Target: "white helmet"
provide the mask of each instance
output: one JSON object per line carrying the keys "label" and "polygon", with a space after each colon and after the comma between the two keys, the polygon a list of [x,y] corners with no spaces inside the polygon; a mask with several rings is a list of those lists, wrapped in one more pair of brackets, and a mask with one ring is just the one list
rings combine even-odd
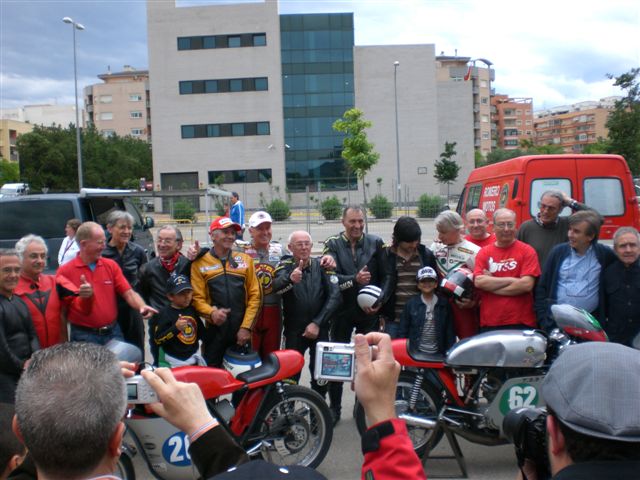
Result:
{"label": "white helmet", "polygon": [[257,352],[251,350],[248,346],[242,347],[236,345],[228,348],[223,357],[223,365],[235,378],[240,374],[258,367],[261,366],[261,359]]}
{"label": "white helmet", "polygon": [[368,307],[371,308],[379,301],[382,295],[382,290],[378,287],[374,285],[367,285],[360,290],[358,294],[357,301],[358,305],[363,309]]}

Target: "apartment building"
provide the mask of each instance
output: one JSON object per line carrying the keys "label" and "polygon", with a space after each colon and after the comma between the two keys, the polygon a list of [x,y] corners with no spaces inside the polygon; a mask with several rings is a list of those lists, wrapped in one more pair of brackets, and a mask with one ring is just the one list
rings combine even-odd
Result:
{"label": "apartment building", "polygon": [[565,153],[581,153],[585,146],[597,142],[599,138],[606,138],[608,134],[606,123],[610,112],[619,97],[607,97],[597,101],[589,101],[577,103],[569,106],[561,106],[541,111],[535,112],[534,117],[535,145],[557,145],[562,147]]}
{"label": "apartment building", "polygon": [[19,156],[17,148],[17,139],[22,134],[30,132],[33,130],[33,125],[24,122],[13,120],[4,119],[0,121],[0,157],[7,160],[14,161],[19,161]]}
{"label": "apartment building", "polygon": [[[58,125],[65,128],[72,124],[75,126],[76,121],[75,114],[75,105],[54,105],[45,104],[41,105],[26,105],[22,107],[7,109],[0,109],[0,119],[14,120],[29,123],[33,125],[51,126]],[[82,111],[79,118],[83,118]]]}
{"label": "apartment building", "polygon": [[[434,184],[433,166],[446,142],[457,142],[455,159],[463,166],[459,182],[452,189],[460,188],[473,165],[476,140],[474,125],[486,115],[486,131],[490,132],[490,84],[494,70],[468,66],[469,57],[459,57],[459,70],[470,73],[467,81],[446,71],[440,79],[433,45],[355,46],[353,13],[279,15],[277,1],[180,7],[173,2],[147,1],[147,21],[151,102],[153,114],[154,189],[195,189],[222,182],[227,189],[238,191],[246,206],[257,208],[259,200],[276,194],[275,190],[290,193],[293,205],[303,205],[306,190],[336,191],[341,198],[361,187],[341,157],[343,136],[332,129],[332,125],[347,109],[357,106],[373,124],[367,135],[381,156],[367,180],[372,184],[382,177],[381,192],[389,198],[397,199],[399,161],[402,200],[414,201],[420,194],[444,192],[446,187]],[[485,139],[478,126],[477,147],[490,150],[490,136]],[[361,191],[350,198],[362,198]]]}
{"label": "apartment building", "polygon": [[92,125],[105,136],[117,135],[122,136],[130,136],[151,142],[151,122],[149,98],[149,75],[147,70],[138,70],[126,64],[121,72],[111,72],[110,68],[106,73],[97,76],[104,82],[84,87],[84,103],[86,115],[85,121],[87,125]]}
{"label": "apartment building", "polygon": [[533,98],[512,98],[504,94],[496,94],[491,98],[493,121],[496,126],[496,147],[505,150],[513,150],[519,148],[522,140],[528,140],[532,141],[534,137],[533,120]]}

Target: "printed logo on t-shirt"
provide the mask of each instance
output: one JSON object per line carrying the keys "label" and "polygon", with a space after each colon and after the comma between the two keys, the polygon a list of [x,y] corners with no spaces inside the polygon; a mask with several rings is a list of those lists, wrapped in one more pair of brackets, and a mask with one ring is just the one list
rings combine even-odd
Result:
{"label": "printed logo on t-shirt", "polygon": [[495,262],[492,257],[489,257],[489,262],[488,260],[490,274],[491,273],[504,272],[508,271],[512,271],[516,269],[518,265],[517,259],[509,258],[505,259]]}
{"label": "printed logo on t-shirt", "polygon": [[188,323],[183,331],[178,334],[179,339],[183,344],[190,345],[194,344],[197,340],[197,325],[196,321],[193,317],[185,315],[180,315],[179,320],[182,319],[187,321]]}

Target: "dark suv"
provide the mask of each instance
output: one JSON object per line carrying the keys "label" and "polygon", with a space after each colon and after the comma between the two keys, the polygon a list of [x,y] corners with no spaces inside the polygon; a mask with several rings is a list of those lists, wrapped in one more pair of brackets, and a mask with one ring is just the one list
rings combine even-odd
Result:
{"label": "dark suv", "polygon": [[60,246],[65,236],[64,229],[67,221],[72,218],[79,218],[82,222],[94,221],[105,227],[108,214],[114,210],[124,210],[130,213],[134,219],[133,241],[143,247],[149,257],[155,256],[153,239],[150,230],[154,224],[152,217],[143,218],[139,211],[127,196],[123,196],[121,192],[95,189],[78,193],[32,195],[16,196],[0,198],[0,248],[13,248],[18,240],[28,234],[41,235],[45,240],[49,249],[47,271],[53,271],[58,268],[57,257]]}

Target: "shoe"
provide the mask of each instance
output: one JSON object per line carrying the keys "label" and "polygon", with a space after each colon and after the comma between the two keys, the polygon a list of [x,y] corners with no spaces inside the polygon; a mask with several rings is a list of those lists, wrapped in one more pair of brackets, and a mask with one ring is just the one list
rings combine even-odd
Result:
{"label": "shoe", "polygon": [[341,416],[341,414],[340,410],[335,409],[331,408],[330,410],[332,419],[333,426],[335,427],[340,420]]}

